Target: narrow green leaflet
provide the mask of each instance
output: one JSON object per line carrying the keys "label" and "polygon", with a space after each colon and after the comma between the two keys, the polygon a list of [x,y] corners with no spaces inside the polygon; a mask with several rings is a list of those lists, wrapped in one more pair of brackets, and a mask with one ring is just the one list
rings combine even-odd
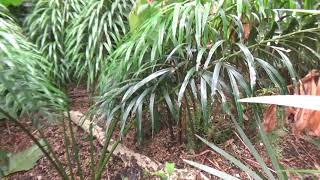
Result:
{"label": "narrow green leaflet", "polygon": [[220,40],[216,42],[215,43],[212,47],[209,52],[206,60],[204,65],[204,69],[207,69],[213,55],[219,46],[220,46],[226,41],[224,40]]}
{"label": "narrow green leaflet", "polygon": [[212,75],[211,86],[211,94],[212,98],[214,98],[217,88],[217,86],[219,78],[220,71],[222,64],[222,62],[218,62],[215,66],[214,71]]}
{"label": "narrow green leaflet", "polygon": [[282,59],[281,59],[283,63],[288,69],[289,73],[294,84],[298,83],[297,82],[297,76],[293,66],[287,55],[284,54],[286,53],[283,53],[281,48],[273,46],[270,46],[278,52]]}
{"label": "narrow green leaflet", "polygon": [[275,180],[275,178],[262,158],[259,154],[257,150],[254,147],[250,140],[246,135],[233,116],[232,114],[231,117],[231,118],[236,127],[236,128],[242,139],[251,153],[255,158],[263,170],[267,175],[269,179]]}
{"label": "narrow green leaflet", "polygon": [[273,9],[276,11],[281,11],[294,12],[299,13],[314,14],[320,14],[320,10],[314,10],[300,9]]}
{"label": "narrow green leaflet", "polygon": [[150,111],[152,127],[152,138],[154,134],[155,120],[155,115],[154,111],[155,99],[155,93],[152,93],[150,97],[149,109]]}
{"label": "narrow green leaflet", "polygon": [[254,65],[254,58],[250,51],[249,50],[246,46],[240,43],[237,43],[237,44],[240,48],[244,54],[245,55],[245,59],[246,59],[249,70],[250,77],[250,81],[251,89],[253,90],[256,84],[256,71]]}
{"label": "narrow green leaflet", "polygon": [[190,80],[190,79],[195,71],[195,68],[191,68],[193,69],[190,69],[185,77],[184,81],[183,82],[179,91],[178,98],[178,106],[180,109],[181,105],[182,99],[184,95],[184,93],[187,87]]}
{"label": "narrow green leaflet", "polygon": [[243,0],[237,0],[237,14],[239,18],[241,18],[243,9]]}
{"label": "narrow green leaflet", "polygon": [[201,107],[203,114],[204,121],[206,122],[206,126],[209,121],[208,109],[207,92],[207,87],[205,79],[202,77],[201,76],[200,89],[201,103]]}
{"label": "narrow green leaflet", "polygon": [[166,68],[168,69],[163,69],[156,72],[148,76],[144,79],[139,82],[128,90],[124,95],[122,99],[122,102],[126,101],[128,98],[140,88],[152,80],[153,80],[162,75],[171,71],[171,68]]}
{"label": "narrow green leaflet", "polygon": [[206,50],[205,48],[201,48],[199,52],[198,53],[196,61],[196,71],[199,71],[201,65],[201,61],[204,53]]}
{"label": "narrow green leaflet", "polygon": [[205,165],[191,161],[187,160],[182,160],[189,164],[197,168],[213,175],[226,180],[239,180],[239,179],[233,176],[222,171],[220,171]]}
{"label": "narrow green leaflet", "polygon": [[178,121],[178,116],[175,105],[173,103],[167,90],[163,90],[163,95],[165,99],[167,105],[173,118],[177,123]]}
{"label": "narrow green leaflet", "polygon": [[176,39],[176,33],[178,24],[179,16],[180,9],[181,5],[180,3],[177,3],[174,8],[173,16],[172,25],[172,37],[175,41]]}

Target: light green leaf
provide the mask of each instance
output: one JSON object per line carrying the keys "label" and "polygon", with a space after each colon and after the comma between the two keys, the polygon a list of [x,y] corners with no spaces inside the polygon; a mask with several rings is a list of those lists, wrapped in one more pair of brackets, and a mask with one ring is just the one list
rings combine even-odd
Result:
{"label": "light green leaf", "polygon": [[179,91],[178,98],[178,106],[180,109],[181,105],[182,99],[184,95],[185,89],[186,91],[186,87],[187,87],[190,80],[190,79],[195,71],[195,68],[191,68],[193,69],[190,69],[185,77],[184,81],[183,82]]}
{"label": "light green leaf", "polygon": [[277,95],[273,96],[264,96],[258,97],[246,98],[238,100],[240,102],[258,103],[269,104],[273,104],[285,106],[289,106],[299,108],[309,109],[314,110],[319,110],[320,112],[320,96],[300,95]]}
{"label": "light green leaf", "polygon": [[315,14],[320,14],[320,10],[314,10],[300,9],[273,9],[276,11],[284,11],[291,12],[300,13]]}
{"label": "light green leaf", "polygon": [[222,171],[220,171],[205,165],[191,161],[187,160],[182,160],[189,164],[197,168],[213,175],[226,180],[239,180],[239,179],[233,176]]}
{"label": "light green leaf", "polygon": [[18,6],[22,4],[23,0],[0,0],[0,4],[2,4],[6,6],[13,5],[14,6]]}

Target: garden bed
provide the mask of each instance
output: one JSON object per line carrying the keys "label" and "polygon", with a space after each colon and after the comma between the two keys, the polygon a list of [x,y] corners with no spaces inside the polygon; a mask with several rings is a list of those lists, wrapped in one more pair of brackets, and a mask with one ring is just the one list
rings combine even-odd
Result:
{"label": "garden bed", "polygon": [[[147,136],[142,145],[138,145],[135,140],[135,132],[133,128],[127,137],[121,143],[135,152],[146,156],[154,160],[163,164],[167,162],[174,162],[177,169],[191,168],[183,162],[183,159],[191,160],[202,163],[233,175],[242,179],[247,179],[248,175],[230,163],[224,158],[207,147],[203,147],[195,151],[189,150],[186,146],[175,141],[171,141],[168,137],[169,129],[163,129],[152,138]],[[319,169],[320,161],[320,150],[314,145],[302,139],[297,139],[293,136],[289,134],[285,134],[277,140],[281,159],[281,163],[285,168],[292,169]],[[152,175],[152,172],[147,172],[134,161],[129,161],[120,156],[113,156],[104,173],[103,179],[157,179],[158,177]],[[0,136],[5,138],[0,138],[0,148],[12,152],[18,152],[24,150],[32,144],[29,138],[21,131],[17,127],[10,123],[0,123]],[[239,159],[253,169],[259,169],[259,165],[234,131],[229,139],[218,146]],[[32,170],[25,172],[21,172],[11,175],[8,179],[15,179],[19,180],[24,179],[60,179],[57,173],[51,165],[49,161],[45,157],[38,161],[36,166]],[[66,167],[66,155],[64,147],[62,126],[47,124],[42,130],[59,158]],[[81,163],[84,171],[83,173],[85,177],[90,177],[90,153],[89,137],[81,128],[74,124],[74,127],[79,144]],[[85,112],[88,106],[86,91],[76,89],[75,92],[84,92],[84,95],[73,98],[73,102],[72,109]],[[268,165],[271,168],[271,163],[264,148],[263,144],[257,141],[255,147]],[[95,150],[95,154],[101,151],[101,146],[97,140],[94,141]],[[31,128],[30,123],[26,120],[22,120],[27,127]],[[76,173],[76,162],[73,160],[73,172]],[[214,177],[204,173],[207,178],[214,179]],[[199,175],[199,179],[205,179]],[[38,134],[35,129],[34,134]],[[293,175],[291,178],[298,177]],[[304,176],[305,178],[310,176]]]}

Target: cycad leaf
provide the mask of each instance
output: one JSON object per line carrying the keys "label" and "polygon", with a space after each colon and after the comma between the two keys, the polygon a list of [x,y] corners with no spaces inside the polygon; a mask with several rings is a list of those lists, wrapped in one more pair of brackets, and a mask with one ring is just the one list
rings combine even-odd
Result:
{"label": "cycad leaf", "polygon": [[151,74],[151,75],[148,76],[144,79],[139,82],[128,90],[124,95],[122,99],[122,102],[126,101],[128,98],[140,88],[152,80],[156,79],[157,77],[162,75],[171,71],[171,68],[166,68],[168,69],[163,69]]}
{"label": "cycad leaf", "polygon": [[204,121],[206,122],[206,126],[208,124],[209,120],[208,109],[207,92],[207,87],[205,79],[202,76],[201,78],[200,87],[201,103],[201,107],[203,114]]}
{"label": "cycad leaf", "polygon": [[155,99],[155,93],[152,93],[150,97],[149,109],[150,109],[152,128],[152,138],[154,134],[155,120],[155,115],[154,111]]}
{"label": "cycad leaf", "polygon": [[222,62],[218,62],[215,66],[214,71],[212,75],[211,86],[211,94],[212,98],[214,98],[217,88],[217,86],[219,78],[220,71],[222,64]]}
{"label": "cycad leaf", "polygon": [[174,104],[173,103],[167,90],[163,90],[163,95],[165,99],[167,105],[171,114],[171,115],[176,122],[178,122],[178,115]]}
{"label": "cycad leaf", "polygon": [[190,80],[190,79],[195,71],[195,68],[191,68],[193,69],[190,69],[187,73],[179,91],[178,98],[178,108],[182,107],[181,106],[182,99],[184,95],[184,93],[186,89],[186,87],[187,87]]}
{"label": "cycad leaf", "polygon": [[246,58],[244,59],[246,59],[249,70],[250,77],[250,81],[251,89],[253,90],[256,83],[256,73],[254,65],[254,58],[250,51],[249,50],[246,46],[240,43],[237,43],[237,44],[240,48],[244,54]]}
{"label": "cycad leaf", "polygon": [[208,56],[204,65],[204,69],[208,68],[208,66],[214,53],[215,53],[216,49],[224,43],[224,40],[220,40],[216,42],[215,43],[210,50],[208,54]]}

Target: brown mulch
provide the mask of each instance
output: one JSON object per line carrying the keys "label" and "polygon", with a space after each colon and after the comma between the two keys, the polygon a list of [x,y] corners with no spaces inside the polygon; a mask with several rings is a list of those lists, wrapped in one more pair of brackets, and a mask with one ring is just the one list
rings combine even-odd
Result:
{"label": "brown mulch", "polygon": [[[128,136],[124,139],[123,143],[128,147],[137,152],[145,155],[161,163],[172,162],[179,168],[183,168],[187,166],[181,159],[191,160],[205,164],[218,170],[224,171],[241,179],[248,179],[247,174],[218,154],[214,152],[207,147],[203,147],[195,151],[190,150],[184,145],[179,144],[176,140],[169,139],[169,129],[162,129],[155,135],[153,139],[149,136],[144,139],[143,144],[138,145],[135,139],[135,130],[130,131]],[[281,163],[285,168],[294,169],[319,169],[320,161],[320,150],[314,145],[302,139],[296,139],[293,135],[286,134],[278,140],[280,146],[278,154],[281,156]],[[121,157],[114,156],[108,165],[102,179],[153,179],[155,178],[145,174],[141,168],[134,162],[130,162],[129,164],[125,164]],[[14,125],[10,123],[0,122],[0,149],[12,152],[19,152],[31,145],[32,143],[27,136]],[[223,142],[217,145],[223,149],[254,169],[260,170],[259,165],[234,131],[227,141]],[[31,171],[21,172],[11,175],[9,179],[25,180],[34,179],[60,179],[57,173],[46,158],[44,156]],[[54,149],[58,157],[62,162],[64,166],[67,166],[64,146],[62,126],[56,125],[46,125],[43,129],[44,134]],[[85,177],[90,177],[90,148],[88,135],[84,133],[82,129],[74,125],[73,127],[78,141],[80,151],[81,165],[84,171],[83,173]],[[88,108],[88,99],[87,92],[81,88],[71,90],[70,92],[72,99],[72,110],[78,110],[84,113]],[[255,142],[255,147],[261,155],[272,171],[273,169],[263,144],[259,142]],[[96,140],[94,143],[95,160],[99,159],[98,152],[101,152],[101,147]],[[73,158],[72,163],[73,174],[76,174],[76,162]],[[26,119],[24,123],[27,127],[32,129],[31,125]],[[299,176],[291,176],[291,180]],[[210,176],[206,174],[211,179],[217,179]],[[301,179],[311,177],[305,176]],[[38,134],[34,129],[34,134]],[[314,179],[320,178],[316,176]]]}

